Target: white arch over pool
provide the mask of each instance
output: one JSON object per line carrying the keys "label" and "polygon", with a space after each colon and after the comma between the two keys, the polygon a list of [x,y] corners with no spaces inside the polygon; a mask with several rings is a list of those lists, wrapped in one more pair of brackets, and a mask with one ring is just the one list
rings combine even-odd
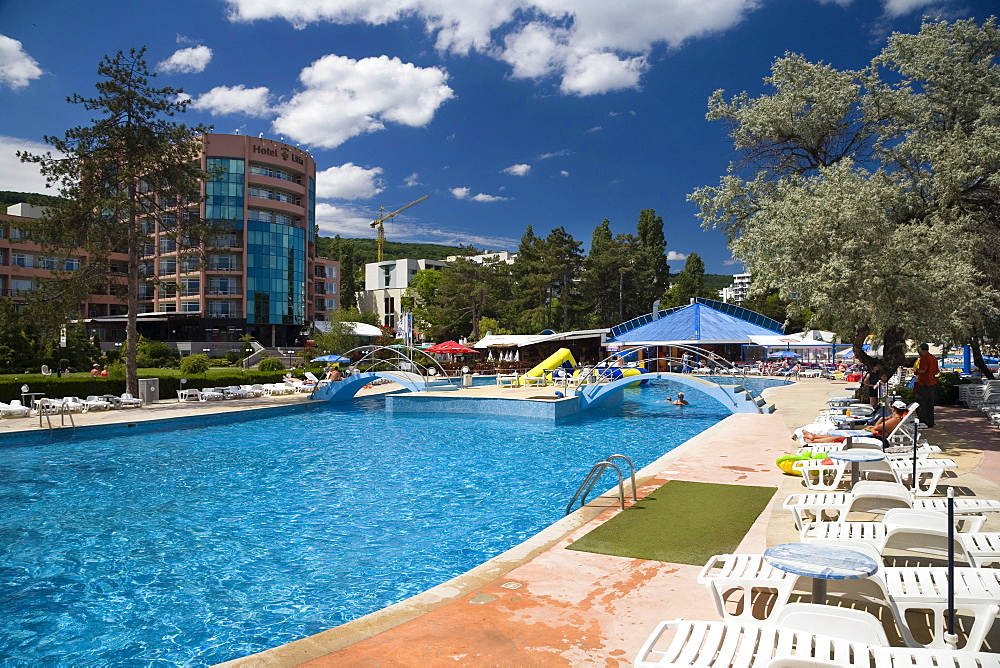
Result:
{"label": "white arch over pool", "polygon": [[622,392],[625,387],[638,381],[655,378],[668,379],[701,392],[717,400],[734,413],[750,413],[773,412],[773,405],[767,406],[762,399],[755,397],[742,385],[722,385],[696,376],[671,372],[650,372],[621,378],[610,382],[593,385],[586,385],[575,391],[581,402],[580,410],[588,410],[600,405],[612,395]]}

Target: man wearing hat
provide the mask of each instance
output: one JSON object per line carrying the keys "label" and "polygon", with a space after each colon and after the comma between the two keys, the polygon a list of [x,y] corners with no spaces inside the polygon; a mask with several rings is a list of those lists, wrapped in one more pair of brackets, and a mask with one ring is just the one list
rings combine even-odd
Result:
{"label": "man wearing hat", "polygon": [[919,347],[919,357],[914,365],[915,381],[915,399],[919,403],[918,414],[919,421],[929,428],[933,428],[935,423],[934,412],[935,390],[937,383],[936,379],[939,372],[939,365],[937,359],[929,353],[929,345],[923,342]]}

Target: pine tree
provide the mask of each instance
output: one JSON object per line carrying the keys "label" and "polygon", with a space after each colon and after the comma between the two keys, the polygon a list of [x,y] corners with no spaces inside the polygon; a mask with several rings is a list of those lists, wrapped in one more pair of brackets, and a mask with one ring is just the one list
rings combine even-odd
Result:
{"label": "pine tree", "polygon": [[57,185],[65,201],[50,208],[42,218],[25,225],[32,237],[53,248],[83,250],[87,255],[86,265],[65,280],[54,281],[39,293],[45,299],[79,302],[95,282],[106,281],[112,252],[124,252],[128,255],[125,290],[128,313],[125,350],[127,390],[138,394],[136,320],[143,246],[149,239],[142,222],[157,220],[161,228],[176,224],[176,235],[205,234],[197,215],[201,181],[205,176],[196,163],[202,146],[197,136],[209,130],[201,126],[190,128],[168,119],[186,109],[188,102],[177,88],[153,88],[148,81],[153,77],[144,58],[145,48],[132,49],[126,54],[120,51],[112,58],[104,57],[98,68],[97,96],[89,99],[75,94],[67,100],[99,115],[88,125],[68,129],[63,137],[44,137],[62,155],[18,153],[22,161],[37,163],[51,185]]}

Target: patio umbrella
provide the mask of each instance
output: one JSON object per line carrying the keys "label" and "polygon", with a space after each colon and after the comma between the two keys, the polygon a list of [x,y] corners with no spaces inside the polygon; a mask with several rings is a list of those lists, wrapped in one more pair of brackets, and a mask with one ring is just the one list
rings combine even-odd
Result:
{"label": "patio umbrella", "polygon": [[801,354],[788,350],[778,351],[768,354],[768,358],[800,358]]}
{"label": "patio umbrella", "polygon": [[334,354],[327,354],[313,358],[313,361],[323,362],[342,363],[347,363],[351,361],[349,358],[340,355]]}
{"label": "patio umbrella", "polygon": [[478,351],[453,341],[446,341],[425,349],[425,352],[439,354],[453,354],[478,353]]}

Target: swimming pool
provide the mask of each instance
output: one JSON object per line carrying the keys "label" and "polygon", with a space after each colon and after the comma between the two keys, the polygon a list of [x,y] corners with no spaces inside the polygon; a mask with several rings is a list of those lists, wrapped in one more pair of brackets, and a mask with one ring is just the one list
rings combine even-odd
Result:
{"label": "swimming pool", "polygon": [[[729,414],[720,405],[665,380],[645,388],[627,389],[624,404],[555,422],[455,415],[386,414],[377,398],[220,426],[0,448],[0,660],[6,663],[203,665],[250,654],[339,625],[445,581],[512,547],[561,517],[567,501],[592,463],[621,451],[641,467]],[[665,401],[681,388],[694,403],[680,410]]]}

